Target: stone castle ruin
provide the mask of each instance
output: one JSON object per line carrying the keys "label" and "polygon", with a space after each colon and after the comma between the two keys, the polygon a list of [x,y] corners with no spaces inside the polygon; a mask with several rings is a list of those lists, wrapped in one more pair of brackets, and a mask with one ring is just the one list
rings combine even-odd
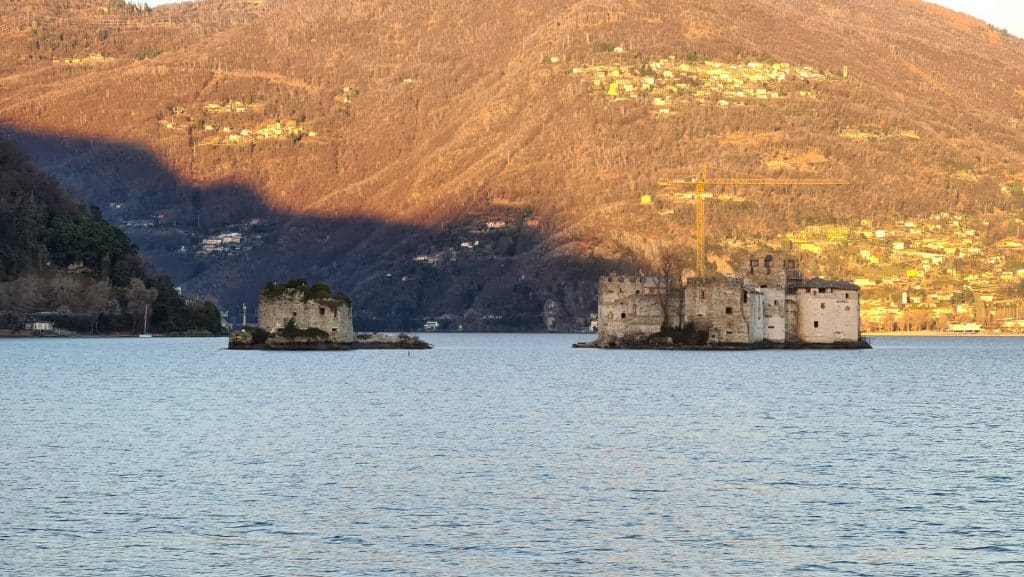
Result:
{"label": "stone castle ruin", "polygon": [[860,331],[859,287],[852,283],[817,278],[805,279],[794,260],[787,259],[777,264],[773,255],[751,258],[743,274],[732,277],[716,276],[688,278],[685,287],[676,288],[663,279],[639,276],[607,275],[600,278],[598,301],[598,340],[591,344],[598,347],[655,345],[665,343],[678,345],[682,336],[697,339],[697,344],[714,347],[865,347]]}
{"label": "stone castle ruin", "polygon": [[[598,335],[622,335],[624,339],[657,333],[664,325],[669,324],[681,309],[679,296],[681,291],[667,286],[652,277],[619,275],[601,276],[599,283],[598,300]],[[669,310],[666,316],[666,306]]]}
{"label": "stone castle ruin", "polygon": [[300,279],[283,284],[270,283],[259,293],[258,327],[269,333],[284,331],[290,326],[298,330],[313,331],[322,331],[330,342],[343,343],[356,341],[356,336],[353,327],[351,299],[342,293],[332,293],[330,287],[323,283],[310,286]]}
{"label": "stone castle ruin", "polygon": [[335,292],[325,283],[318,283],[311,286],[303,278],[282,283],[268,283],[259,293],[258,327],[245,327],[229,336],[229,349],[255,350],[323,350],[384,349],[430,349],[430,345],[416,337],[403,334],[389,335],[381,333],[369,334],[356,334],[353,325],[353,309],[351,300],[343,293]]}

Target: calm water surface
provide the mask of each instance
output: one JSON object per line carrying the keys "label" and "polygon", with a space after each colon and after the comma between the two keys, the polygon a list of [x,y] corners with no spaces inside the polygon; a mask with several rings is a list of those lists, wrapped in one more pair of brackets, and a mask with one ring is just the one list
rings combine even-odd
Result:
{"label": "calm water surface", "polygon": [[160,339],[0,340],[0,576],[393,575],[1023,575],[1024,566],[1024,340],[1012,338],[877,338],[871,351],[660,352],[571,350],[574,335],[433,335],[434,350],[283,353],[225,350],[226,339]]}

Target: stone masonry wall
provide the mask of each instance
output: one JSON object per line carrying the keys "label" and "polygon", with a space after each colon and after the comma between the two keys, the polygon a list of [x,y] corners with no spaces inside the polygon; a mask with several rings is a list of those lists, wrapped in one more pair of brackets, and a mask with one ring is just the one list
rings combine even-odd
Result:
{"label": "stone masonry wall", "polygon": [[[600,341],[609,342],[622,338],[631,339],[656,333],[660,330],[664,320],[663,302],[665,289],[664,284],[649,277],[618,275],[601,276],[598,293],[598,332]],[[679,297],[673,294],[668,296],[669,314],[670,322],[678,316]]]}
{"label": "stone masonry wall", "polygon": [[738,277],[689,278],[684,291],[673,289],[667,299],[664,283],[650,277],[619,275],[607,275],[600,278],[598,300],[598,323],[599,341],[609,343],[622,338],[632,339],[657,333],[665,321],[665,302],[669,308],[668,325],[692,323],[698,330],[708,331],[709,343],[755,344],[765,342],[823,344],[856,342],[860,339],[859,320],[859,294],[855,285],[841,281],[805,280],[792,259],[776,259],[771,255],[762,255],[751,259]]}
{"label": "stone masonry wall", "polygon": [[752,287],[747,287],[737,278],[698,278],[688,278],[685,299],[686,323],[693,323],[697,329],[709,331],[709,342],[732,343],[749,343],[760,342],[763,338],[763,329],[761,329],[761,294]]}
{"label": "stone masonry wall", "polygon": [[761,288],[764,300],[764,333],[766,342],[783,343],[786,339],[787,307],[785,288]]}
{"label": "stone masonry wall", "polygon": [[786,314],[785,337],[785,342],[790,343],[796,343],[800,342],[800,336],[798,330],[798,301],[797,296],[794,292],[793,294],[786,294]]}
{"label": "stone masonry wall", "polygon": [[353,327],[351,306],[333,299],[318,299],[304,300],[302,290],[289,289],[281,297],[269,298],[261,294],[259,300],[259,328],[272,332],[284,328],[290,320],[294,320],[296,327],[300,329],[315,328],[322,330],[328,334],[332,342],[352,342],[356,340]]}
{"label": "stone masonry wall", "polygon": [[796,261],[791,259],[780,259],[770,255],[759,255],[751,258],[747,269],[743,271],[743,278],[746,283],[760,288],[764,295],[764,319],[763,323],[764,339],[769,342],[782,343],[786,341],[787,316],[787,307],[785,291],[787,284],[787,279],[796,276],[800,276],[796,268]]}
{"label": "stone masonry wall", "polygon": [[797,317],[797,338],[803,342],[817,344],[846,343],[856,342],[860,339],[859,324],[859,295],[857,291],[831,288],[825,289],[807,289],[801,288],[796,291]]}

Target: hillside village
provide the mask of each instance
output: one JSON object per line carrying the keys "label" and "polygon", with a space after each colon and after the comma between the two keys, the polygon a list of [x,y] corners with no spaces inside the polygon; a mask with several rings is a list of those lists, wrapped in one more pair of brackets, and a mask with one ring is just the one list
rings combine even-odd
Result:
{"label": "hillside village", "polygon": [[212,230],[203,230],[171,221],[165,211],[159,211],[144,218],[126,216],[126,203],[112,202],[105,207],[105,214],[136,238],[140,235],[161,239],[165,243],[175,243],[177,253],[192,255],[202,258],[242,255],[264,244],[269,223],[266,219],[254,218],[244,222],[232,224]]}
{"label": "hillside village", "polygon": [[[818,99],[814,83],[831,80],[832,76],[807,66],[797,66],[782,62],[766,62],[728,63],[716,61],[698,61],[679,59],[675,56],[650,61],[638,66],[626,64],[619,59],[607,64],[573,67],[572,74],[591,84],[593,92],[614,101],[639,100],[650,103],[653,115],[672,115],[678,107],[689,105],[714,105],[722,107],[756,105],[789,98]],[[558,57],[550,57],[548,62],[559,63]],[[844,67],[843,79],[849,74]],[[617,47],[614,51],[621,54],[622,49]]]}
{"label": "hillside village", "polygon": [[[185,133],[199,146],[237,146],[251,145],[263,142],[288,140],[298,142],[316,138],[321,135],[300,119],[292,118],[267,118],[265,103],[239,100],[228,100],[217,102],[209,102],[196,111],[184,106],[174,106],[157,122],[163,129]],[[345,87],[340,103],[344,105],[350,104],[357,91],[352,87]]]}
{"label": "hillside village", "polygon": [[[861,288],[861,318],[865,332],[912,330],[947,330],[959,323],[977,323],[987,330],[1024,333],[1024,247],[1024,220],[1007,214],[972,217],[942,212],[927,217],[877,225],[866,219],[855,225],[814,225],[784,234],[763,244],[769,248],[794,254],[815,275],[850,279]],[[422,274],[445,274],[473,262],[497,261],[516,253],[516,238],[533,231],[540,233],[541,219],[515,211],[477,217],[449,227],[447,232],[387,275],[402,284],[416,284]],[[227,259],[239,257],[268,242],[269,221],[257,218],[203,234],[166,222],[159,213],[145,219],[122,219],[121,226],[142,234],[171,236],[181,240],[179,252],[207,259]],[[545,325],[554,330],[587,330],[593,318],[578,315],[571,322],[559,317],[558,311],[545,311]],[[736,255],[763,248],[757,240],[733,238],[721,241],[714,252]],[[453,311],[442,316],[428,314],[422,318],[442,328],[458,328],[462,317]],[[490,321],[502,321],[501,312],[486,313]]]}
{"label": "hillside village", "polygon": [[862,321],[866,331],[917,330],[949,330],[968,323],[976,323],[989,331],[1024,332],[1024,262],[1024,220],[1012,215],[965,216],[942,212],[921,219],[903,220],[884,227],[863,219],[857,226],[811,226],[783,235],[772,244],[805,256],[804,261],[816,263],[816,272],[836,274],[849,278],[862,289]]}
{"label": "hillside village", "polygon": [[847,126],[842,128],[839,133],[841,137],[855,141],[864,142],[890,140],[919,141],[920,137],[916,131],[910,130],[881,130],[872,128]]}
{"label": "hillside village", "polygon": [[104,55],[100,53],[93,53],[86,56],[78,57],[70,57],[61,59],[55,58],[52,61],[54,65],[89,66],[93,66],[106,63],[112,63],[117,61],[117,58]]}

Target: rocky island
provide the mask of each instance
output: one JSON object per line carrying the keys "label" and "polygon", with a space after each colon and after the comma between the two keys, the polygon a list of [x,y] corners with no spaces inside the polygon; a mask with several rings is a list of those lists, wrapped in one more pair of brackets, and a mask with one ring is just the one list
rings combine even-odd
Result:
{"label": "rocky island", "polygon": [[428,349],[432,346],[415,336],[404,335],[370,334],[356,334],[353,328],[351,299],[343,293],[335,293],[327,283],[318,283],[310,286],[305,279],[296,279],[283,283],[268,283],[259,293],[258,325],[232,333],[229,338],[229,349],[252,350],[343,350],[366,349]]}

